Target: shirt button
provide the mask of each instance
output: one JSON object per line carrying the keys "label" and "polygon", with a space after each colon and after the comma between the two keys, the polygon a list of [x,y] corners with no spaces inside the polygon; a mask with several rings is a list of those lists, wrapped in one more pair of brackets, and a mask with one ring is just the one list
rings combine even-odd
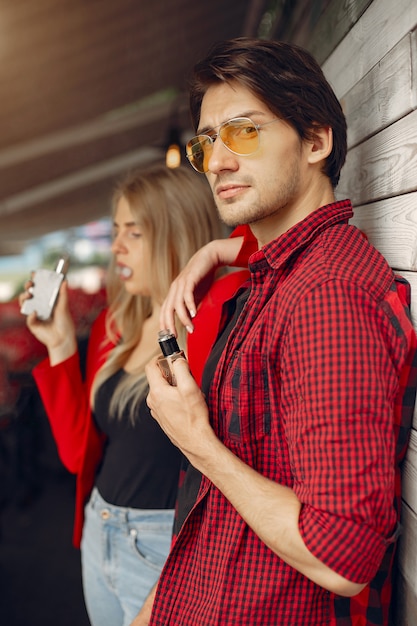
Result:
{"label": "shirt button", "polygon": [[101,518],[104,520],[106,520],[110,518],[110,513],[108,509],[103,509],[101,512]]}

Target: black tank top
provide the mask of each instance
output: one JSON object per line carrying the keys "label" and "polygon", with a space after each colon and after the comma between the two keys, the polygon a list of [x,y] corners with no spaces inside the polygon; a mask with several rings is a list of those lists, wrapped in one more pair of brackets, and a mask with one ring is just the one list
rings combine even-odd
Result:
{"label": "black tank top", "polygon": [[145,509],[167,509],[175,507],[179,473],[182,455],[166,436],[156,421],[152,417],[146,402],[146,392],[141,402],[133,425],[127,413],[120,418],[109,416],[110,400],[119,381],[125,374],[124,370],[120,370],[103,383],[96,395],[94,419],[98,429],[107,436],[103,458],[96,474],[95,484],[103,498],[108,502],[118,506]]}

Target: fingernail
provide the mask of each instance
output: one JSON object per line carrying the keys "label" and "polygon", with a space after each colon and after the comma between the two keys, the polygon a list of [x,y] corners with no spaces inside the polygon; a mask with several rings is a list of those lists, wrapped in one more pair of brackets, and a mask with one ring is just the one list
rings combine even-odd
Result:
{"label": "fingernail", "polygon": [[189,313],[192,319],[193,318],[197,315],[196,314],[195,310],[189,310]]}
{"label": "fingernail", "polygon": [[190,334],[192,334],[194,330],[194,327],[192,326],[187,325],[186,328],[187,332]]}

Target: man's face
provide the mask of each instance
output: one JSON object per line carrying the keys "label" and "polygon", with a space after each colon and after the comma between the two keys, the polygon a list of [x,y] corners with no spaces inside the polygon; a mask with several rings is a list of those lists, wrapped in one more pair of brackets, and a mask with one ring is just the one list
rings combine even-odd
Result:
{"label": "man's face", "polygon": [[[247,156],[239,156],[229,151],[218,137],[215,141],[212,153],[207,162],[209,170],[206,175],[213,192],[220,215],[224,222],[231,226],[244,223],[250,224],[256,236],[265,242],[277,236],[277,222],[284,222],[284,231],[287,227],[288,215],[296,216],[300,200],[303,196],[307,182],[307,160],[305,146],[294,129],[286,121],[279,120],[260,128],[259,148],[254,154]],[[256,124],[263,124],[277,118],[266,105],[255,96],[251,91],[236,83],[231,85],[223,83],[209,88],[202,101],[199,132],[210,130],[233,118],[240,117],[248,117]],[[270,229],[271,237],[267,236]]]}

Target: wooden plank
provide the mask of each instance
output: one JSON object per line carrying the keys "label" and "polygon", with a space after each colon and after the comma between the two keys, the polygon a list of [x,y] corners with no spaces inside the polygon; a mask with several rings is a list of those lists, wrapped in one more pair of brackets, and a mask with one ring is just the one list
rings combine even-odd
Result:
{"label": "wooden plank", "polygon": [[333,0],[325,10],[319,21],[310,35],[310,40],[300,44],[306,46],[321,65],[325,61],[340,42],[359,19],[367,8],[371,4],[372,0]]}
{"label": "wooden plank", "polygon": [[309,38],[309,31],[305,37],[306,22],[312,23],[316,18],[312,17],[312,10],[315,9],[315,15],[320,15],[322,8],[322,0],[312,3],[311,0],[282,0],[280,8],[276,7],[274,12],[268,13],[271,17],[275,14],[275,19],[271,26],[269,36],[275,39],[290,41],[306,47],[307,41]]}
{"label": "wooden plank", "polygon": [[[399,542],[399,568],[409,589],[415,598],[417,595],[417,561],[416,557],[417,549],[417,515],[405,504],[403,504],[402,511],[402,518],[403,532]],[[415,626],[417,621],[409,622]]]}
{"label": "wooden plank", "polygon": [[369,71],[410,31],[417,25],[417,2],[413,0],[401,0],[401,6],[391,0],[374,0],[359,20],[323,65],[323,70],[327,78],[332,85],[338,97],[341,98]]}
{"label": "wooden plank", "polygon": [[411,89],[412,105],[415,110],[417,107],[417,29],[411,33],[411,82],[412,80]]}
{"label": "wooden plank", "polygon": [[417,514],[417,491],[415,487],[417,483],[417,433],[415,429],[412,429],[410,439],[409,445],[403,467],[402,490],[402,497],[413,512]]}
{"label": "wooden plank", "polygon": [[370,204],[355,207],[352,222],[358,226],[368,237],[374,246],[384,255],[391,267],[404,271],[417,271],[417,191],[409,194]]}
{"label": "wooden plank", "polygon": [[340,182],[338,186],[338,193],[351,198],[353,204],[357,205],[417,190],[417,109],[368,140],[349,151],[345,164],[342,170]]}
{"label": "wooden plank", "polygon": [[413,593],[408,584],[400,572],[398,572],[394,581],[395,603],[394,608],[395,610],[392,625],[395,626],[416,626],[417,622],[417,595]]}
{"label": "wooden plank", "polygon": [[412,81],[415,77],[412,68],[412,60],[417,55],[416,40],[416,32],[409,33],[342,98],[342,105],[346,116],[348,129],[348,147],[353,146],[386,127],[412,111],[416,107]]}
{"label": "wooden plank", "polygon": [[[314,0],[284,0],[279,10],[275,9],[265,12],[269,20],[264,20],[261,25],[260,34],[268,38],[290,41],[304,47],[309,50],[320,64],[325,61],[347,33],[358,20],[373,0]],[[268,21],[272,22],[268,28]],[[274,15],[276,15],[274,24]]]}

